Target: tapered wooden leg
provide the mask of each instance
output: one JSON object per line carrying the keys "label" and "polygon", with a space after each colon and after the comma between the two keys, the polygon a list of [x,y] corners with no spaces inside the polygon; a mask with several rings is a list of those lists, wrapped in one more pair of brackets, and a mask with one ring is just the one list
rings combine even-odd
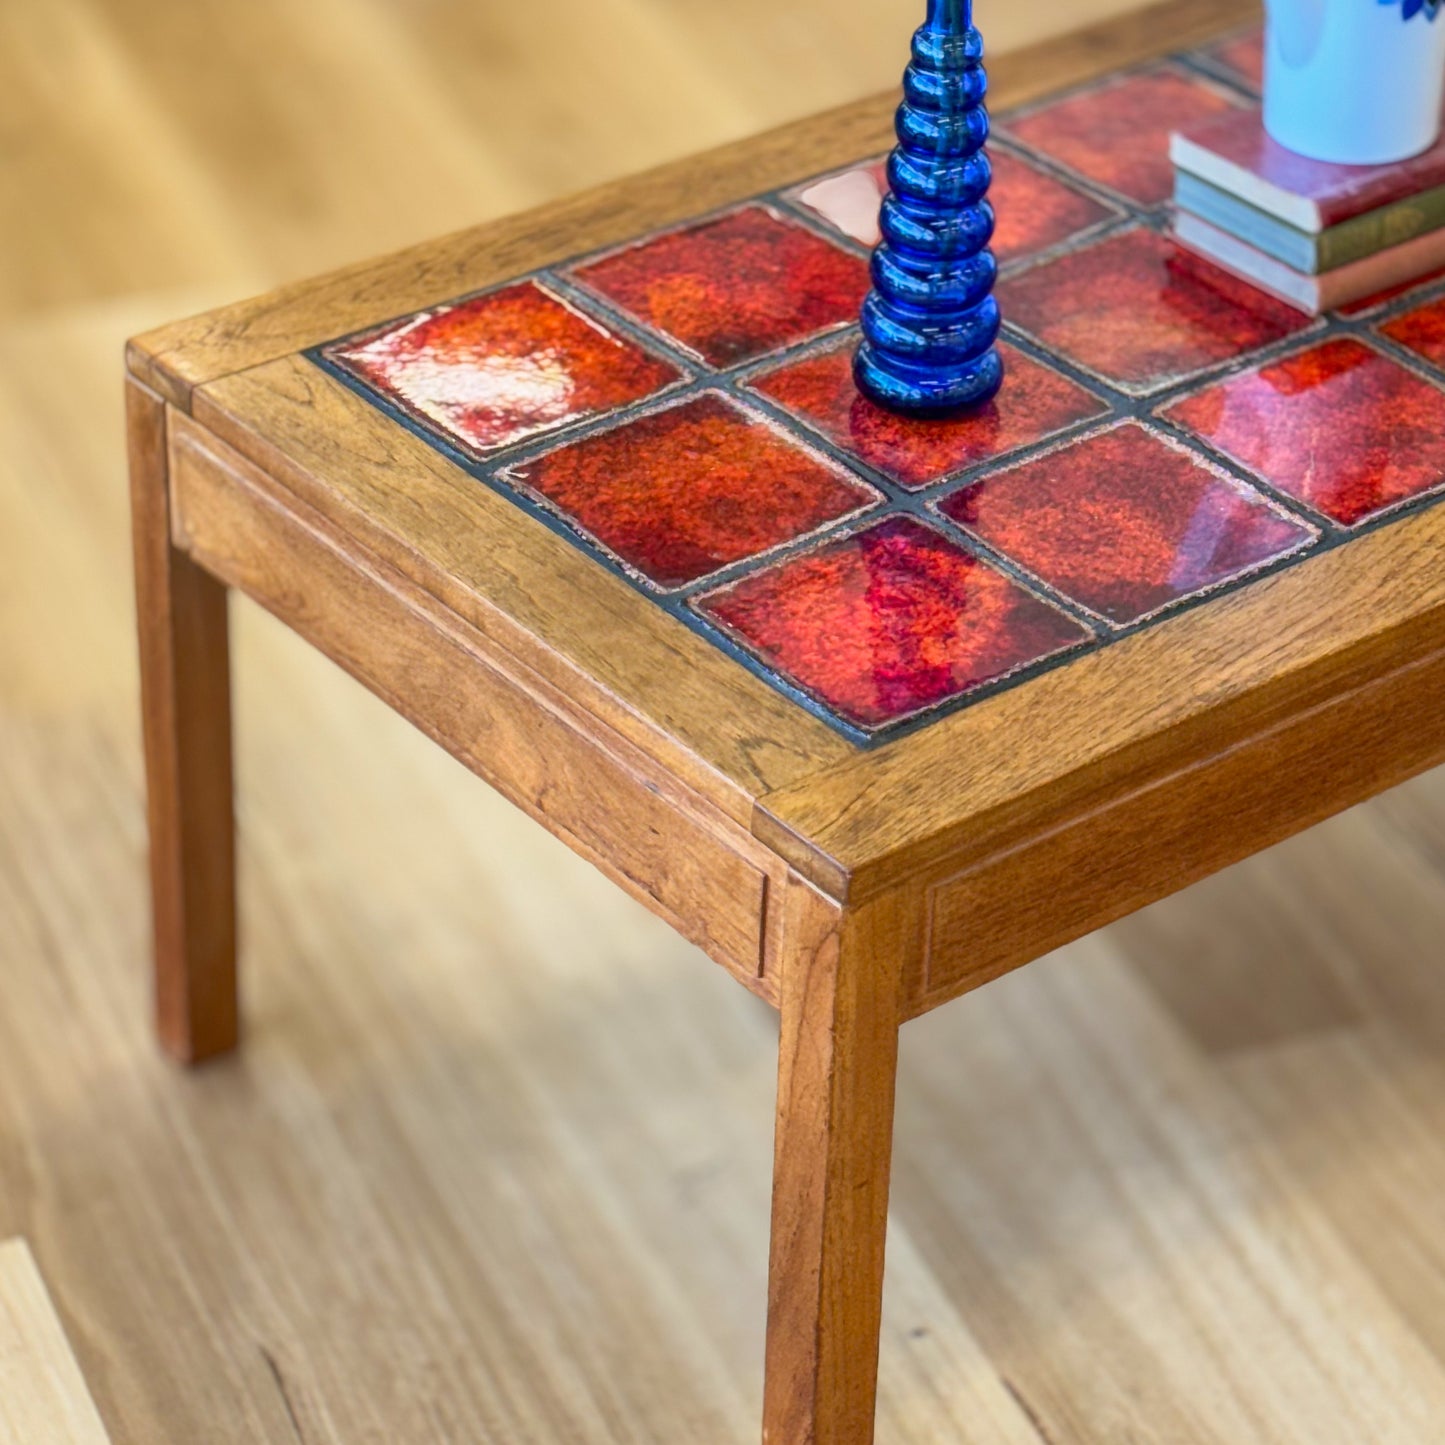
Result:
{"label": "tapered wooden leg", "polygon": [[790,885],[786,959],[783,971],[763,1438],[766,1445],[870,1445],[873,1434],[899,1023],[899,933],[886,902],[843,913],[800,882]]}
{"label": "tapered wooden leg", "polygon": [[159,1037],[167,1053],[190,1064],[233,1048],[238,1038],[231,735],[226,589],[172,545],[167,478],[165,404],[137,382],[126,383],[133,529],[153,906],[156,1006]]}

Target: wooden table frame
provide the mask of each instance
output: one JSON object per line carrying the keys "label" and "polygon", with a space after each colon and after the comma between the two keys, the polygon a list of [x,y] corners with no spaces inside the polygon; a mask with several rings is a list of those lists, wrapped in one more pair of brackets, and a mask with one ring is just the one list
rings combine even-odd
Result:
{"label": "wooden table frame", "polygon": [[[129,347],[128,406],[152,863],[159,1032],[167,1051],[189,1063],[232,1049],[238,1037],[227,598],[232,587],[260,602],[782,1011],[763,1439],[777,1445],[862,1445],[872,1438],[896,1062],[901,1022],[1410,776],[1445,757],[1445,507],[1421,512],[877,748],[859,751],[299,357],[306,347],[405,311],[887,148],[892,100],[881,97],[703,157],[151,333]],[[993,69],[995,98],[1011,105],[1159,50],[1189,46],[1252,17],[1243,0],[1184,0],[1001,60]]]}

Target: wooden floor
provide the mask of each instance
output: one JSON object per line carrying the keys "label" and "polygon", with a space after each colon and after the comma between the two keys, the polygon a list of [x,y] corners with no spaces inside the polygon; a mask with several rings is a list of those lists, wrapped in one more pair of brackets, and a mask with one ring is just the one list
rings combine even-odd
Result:
{"label": "wooden floor", "polygon": [[[613,1],[540,7],[486,0],[0,0],[0,1237],[26,1236],[115,1445],[728,1445],[756,1438],[775,1029],[763,1007],[273,623],[237,607],[240,802],[250,1044],[242,1058],[187,1077],[160,1063],[148,1039],[141,801],[119,409],[120,338],[155,322],[881,87],[897,72],[915,4]],[[931,1016],[905,1030],[880,1432],[884,1445],[1436,1445],[1445,1435],[1445,776],[1437,773]],[[1091,9],[995,3],[982,12],[997,44]]]}
{"label": "wooden floor", "polygon": [[105,1432],[25,1240],[0,1241],[0,1445],[108,1445]]}

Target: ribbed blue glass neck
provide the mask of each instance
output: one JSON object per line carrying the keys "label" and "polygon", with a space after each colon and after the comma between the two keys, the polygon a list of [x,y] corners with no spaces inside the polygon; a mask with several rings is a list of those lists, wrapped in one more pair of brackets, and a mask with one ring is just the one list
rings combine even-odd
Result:
{"label": "ribbed blue glass neck", "polygon": [[924,24],[926,28],[950,34],[961,34],[971,27],[972,0],[929,0]]}

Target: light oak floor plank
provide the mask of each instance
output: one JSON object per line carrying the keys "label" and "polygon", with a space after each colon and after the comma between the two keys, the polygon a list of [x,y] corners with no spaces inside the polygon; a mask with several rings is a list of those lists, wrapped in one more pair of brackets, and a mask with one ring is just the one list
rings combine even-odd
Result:
{"label": "light oak floor plank", "polygon": [[108,1445],[108,1439],[27,1243],[20,1239],[0,1241],[0,1445]]}

